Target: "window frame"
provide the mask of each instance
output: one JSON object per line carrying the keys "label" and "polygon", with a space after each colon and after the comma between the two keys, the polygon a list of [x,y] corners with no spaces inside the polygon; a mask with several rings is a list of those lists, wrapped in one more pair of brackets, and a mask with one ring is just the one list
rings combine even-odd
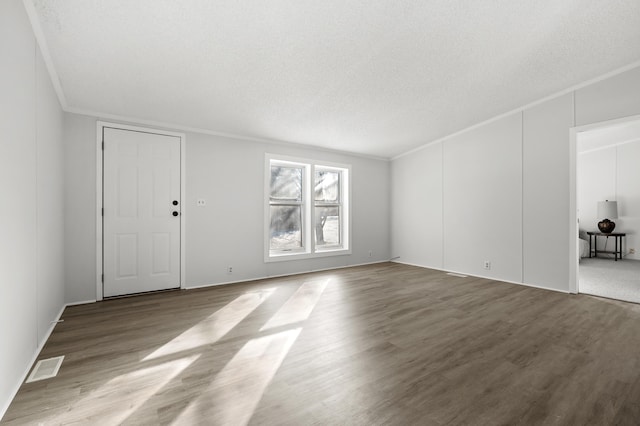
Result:
{"label": "window frame", "polygon": [[[350,182],[351,172],[351,165],[270,154],[265,154],[264,179],[264,262],[271,262],[284,261],[332,256],[348,255],[352,253],[350,237],[351,224],[350,203],[351,186]],[[303,167],[302,186],[302,248],[283,251],[271,250],[270,243],[271,213],[270,206],[284,203],[271,203],[271,169],[272,165],[288,167]],[[315,214],[316,204],[314,188],[316,168],[320,170],[336,171],[340,173],[339,203],[331,203],[330,205],[339,205],[339,222],[341,245],[321,246],[316,247],[315,224]]]}

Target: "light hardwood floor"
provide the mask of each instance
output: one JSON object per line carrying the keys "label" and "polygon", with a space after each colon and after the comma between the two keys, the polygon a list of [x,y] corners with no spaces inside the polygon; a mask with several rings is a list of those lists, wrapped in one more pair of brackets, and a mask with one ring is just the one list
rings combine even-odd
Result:
{"label": "light hardwood floor", "polygon": [[640,306],[582,295],[570,295],[472,277],[454,277],[438,271],[391,263],[372,265],[205,289],[154,294],[67,308],[39,358],[66,355],[58,377],[22,386],[1,424],[180,424],[273,424],[430,425],[453,424],[597,424],[636,425],[640,423]]}

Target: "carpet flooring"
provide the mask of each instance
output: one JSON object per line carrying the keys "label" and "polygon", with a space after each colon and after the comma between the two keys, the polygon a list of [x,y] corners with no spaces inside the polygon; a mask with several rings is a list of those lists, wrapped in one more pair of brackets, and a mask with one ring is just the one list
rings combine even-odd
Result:
{"label": "carpet flooring", "polygon": [[582,293],[630,302],[640,303],[640,260],[625,260],[613,261],[613,259],[599,258],[585,258],[581,260],[579,267],[579,281],[578,292]]}

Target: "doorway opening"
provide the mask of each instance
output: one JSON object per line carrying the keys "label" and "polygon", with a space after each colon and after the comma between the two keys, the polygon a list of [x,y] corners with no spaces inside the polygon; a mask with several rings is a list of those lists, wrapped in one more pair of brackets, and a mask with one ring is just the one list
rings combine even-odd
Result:
{"label": "doorway opening", "polygon": [[[640,116],[572,129],[573,154],[575,159],[575,219],[576,251],[575,292],[631,302],[640,303],[640,202],[640,137]],[[607,218],[615,224],[613,230],[601,224]]]}

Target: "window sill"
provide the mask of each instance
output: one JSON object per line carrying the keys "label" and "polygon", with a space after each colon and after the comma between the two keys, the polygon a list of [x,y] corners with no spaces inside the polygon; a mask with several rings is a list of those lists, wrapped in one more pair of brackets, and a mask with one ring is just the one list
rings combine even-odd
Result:
{"label": "window sill", "polygon": [[334,256],[339,256],[348,255],[352,254],[351,249],[346,249],[341,248],[337,249],[329,249],[318,251],[314,253],[302,252],[292,253],[274,254],[270,254],[266,255],[264,259],[265,263],[287,261],[301,260],[318,258]]}

